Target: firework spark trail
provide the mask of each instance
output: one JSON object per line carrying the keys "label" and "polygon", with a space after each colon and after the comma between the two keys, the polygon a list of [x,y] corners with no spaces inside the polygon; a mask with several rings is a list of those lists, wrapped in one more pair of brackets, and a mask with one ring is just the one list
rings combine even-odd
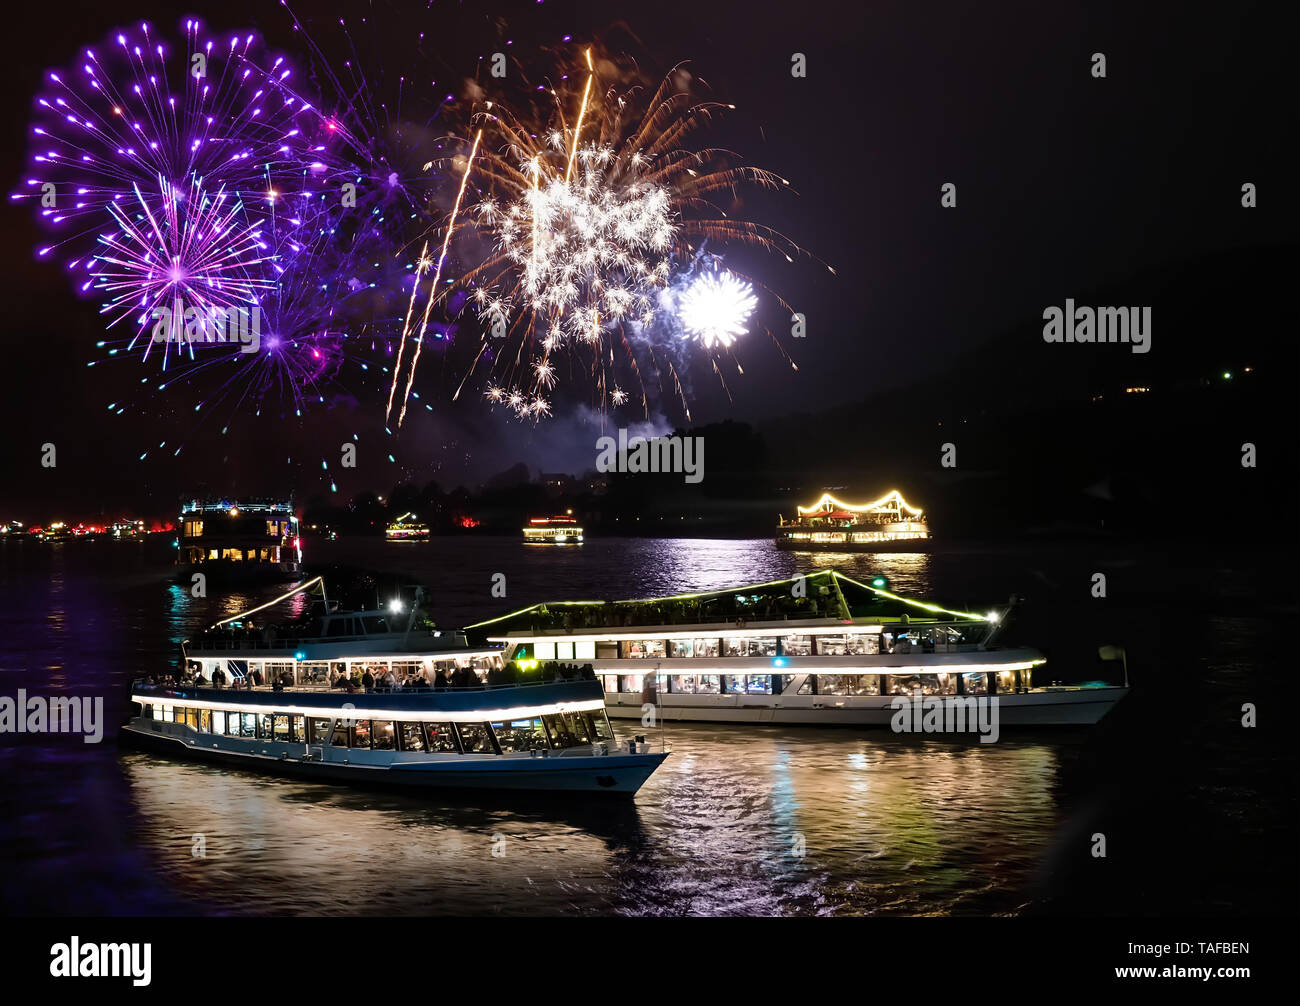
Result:
{"label": "firework spark trail", "polygon": [[578,116],[573,133],[573,138],[570,155],[565,176],[566,185],[570,182],[582,129],[583,121],[586,111],[594,75],[594,69],[591,58],[590,47],[586,51],[586,59],[589,71],[585,86]]}
{"label": "firework spark trail", "polygon": [[[483,133],[481,128],[475,137],[451,214],[431,285],[423,316],[419,335],[416,340],[402,406],[398,421],[399,430],[403,423],[421,353],[422,344],[427,328],[430,312],[437,295],[438,284],[467,184]],[[395,369],[394,382],[395,387],[398,374]]]}
{"label": "firework spark trail", "polygon": [[430,263],[427,256],[428,244],[427,239],[423,245],[416,266],[413,279],[411,292],[399,342],[399,346],[385,412],[385,422],[389,418],[402,364],[406,341],[410,328],[410,324],[415,298],[420,285],[420,278],[427,270]]}

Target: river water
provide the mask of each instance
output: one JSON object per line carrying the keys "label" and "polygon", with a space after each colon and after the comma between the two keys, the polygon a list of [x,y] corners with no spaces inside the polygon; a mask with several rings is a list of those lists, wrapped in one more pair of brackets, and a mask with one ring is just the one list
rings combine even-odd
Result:
{"label": "river water", "polygon": [[[118,751],[112,740],[132,675],[175,666],[177,641],[284,588],[261,588],[195,600],[171,580],[165,556],[150,543],[12,541],[0,546],[0,691],[103,695],[110,731],[102,744],[27,735],[0,737],[0,860],[7,866],[0,901],[7,913],[402,914],[773,914],[1234,913],[1268,910],[1272,870],[1284,867],[1283,823],[1294,809],[1279,721],[1270,644],[1278,617],[1294,617],[1295,595],[1253,559],[1114,545],[974,547],[943,555],[841,556],[782,553],[765,540],[593,539],[580,548],[527,547],[513,539],[464,537],[426,542],[308,541],[308,562],[359,564],[428,585],[439,624],[454,626],[546,599],[639,597],[763,581],[832,566],[856,576],[884,574],[898,592],[980,610],[1017,592],[1025,601],[1006,638],[1047,653],[1046,679],[1089,680],[1114,672],[1095,659],[1099,644],[1126,645],[1134,691],[1103,723],[1089,730],[1027,734],[1004,731],[998,744],[900,737],[872,730],[686,725],[667,728],[673,755],[632,801],[390,794],[288,781]],[[1241,727],[1242,703],[1258,703],[1260,727]],[[1090,577],[1106,571],[1109,597],[1093,598]],[[490,593],[497,573],[505,575],[506,599]],[[1107,856],[1093,856],[1097,833],[1106,835]]]}

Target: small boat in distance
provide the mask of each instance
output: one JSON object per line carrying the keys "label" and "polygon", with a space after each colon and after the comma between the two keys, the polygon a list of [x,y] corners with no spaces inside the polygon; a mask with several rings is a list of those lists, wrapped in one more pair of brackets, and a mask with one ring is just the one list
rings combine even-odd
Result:
{"label": "small boat in distance", "polygon": [[522,529],[525,544],[571,545],[583,543],[583,529],[572,515],[565,515],[540,518],[531,518],[528,525]]}
{"label": "small boat in distance", "polygon": [[797,506],[797,515],[789,521],[779,515],[775,544],[782,549],[799,550],[874,552],[919,552],[927,550],[930,540],[929,528],[922,510],[909,504],[896,489],[868,504],[847,504],[826,493],[810,507]]}
{"label": "small boat in distance", "polygon": [[[120,735],[126,743],[163,754],[304,779],[408,788],[498,790],[634,794],[669,754],[651,751],[643,736],[618,743],[606,712],[602,686],[590,673],[543,674],[535,664],[506,663],[499,646],[469,646],[464,632],[415,629],[415,607],[405,618],[397,601],[386,611],[341,611],[326,600],[319,576],[269,603],[219,622],[199,638],[181,644],[185,670],[180,681],[134,681],[130,689],[131,714]],[[251,616],[304,590],[319,587],[323,599],[307,610],[299,622],[279,629],[252,625]]]}
{"label": "small boat in distance", "polygon": [[183,503],[180,514],[176,564],[180,579],[188,579],[195,571],[220,582],[295,580],[301,576],[302,549],[298,523],[292,499],[258,499],[239,500],[193,499]]}
{"label": "small boat in distance", "polygon": [[[880,577],[867,584],[831,569],[799,577],[708,592],[640,600],[548,602],[465,627],[471,638],[506,645],[508,659],[588,661],[603,684],[611,717],[641,719],[649,702],[664,719],[731,723],[890,726],[902,700],[920,699],[950,705],[995,705],[1001,726],[1093,725],[1128,693],[1127,673],[1122,686],[1096,682],[1065,686],[1044,683],[1046,657],[1034,648],[999,645],[1013,605],[982,613],[958,610],[893,594]],[[1114,660],[1122,650],[1107,647],[1102,660]]]}
{"label": "small boat in distance", "polygon": [[428,525],[419,521],[414,513],[405,513],[387,525],[385,533],[386,539],[391,541],[408,540],[427,540],[430,536],[430,529]]}

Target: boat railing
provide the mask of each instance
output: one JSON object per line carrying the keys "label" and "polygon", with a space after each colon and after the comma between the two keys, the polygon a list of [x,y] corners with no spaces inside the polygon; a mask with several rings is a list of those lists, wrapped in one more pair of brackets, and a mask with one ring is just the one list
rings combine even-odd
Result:
{"label": "boat railing", "polygon": [[533,681],[506,683],[391,688],[387,687],[357,688],[350,693],[344,688],[332,685],[299,683],[278,688],[271,684],[247,685],[240,683],[229,683],[218,686],[206,681],[201,684],[179,682],[167,684],[136,677],[131,683],[132,689],[144,687],[167,691],[232,691],[266,693],[277,692],[338,692],[342,694],[423,694],[440,693],[463,694],[578,683],[597,680],[592,678],[559,678],[548,681]]}

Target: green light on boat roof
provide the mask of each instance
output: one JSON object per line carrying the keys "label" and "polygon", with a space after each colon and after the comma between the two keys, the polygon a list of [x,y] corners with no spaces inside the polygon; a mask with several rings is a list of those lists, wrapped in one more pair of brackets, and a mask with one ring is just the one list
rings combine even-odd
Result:
{"label": "green light on boat roof", "polygon": [[871,586],[878,589],[885,589],[888,585],[888,580],[883,576],[877,576],[872,578],[871,582]]}

